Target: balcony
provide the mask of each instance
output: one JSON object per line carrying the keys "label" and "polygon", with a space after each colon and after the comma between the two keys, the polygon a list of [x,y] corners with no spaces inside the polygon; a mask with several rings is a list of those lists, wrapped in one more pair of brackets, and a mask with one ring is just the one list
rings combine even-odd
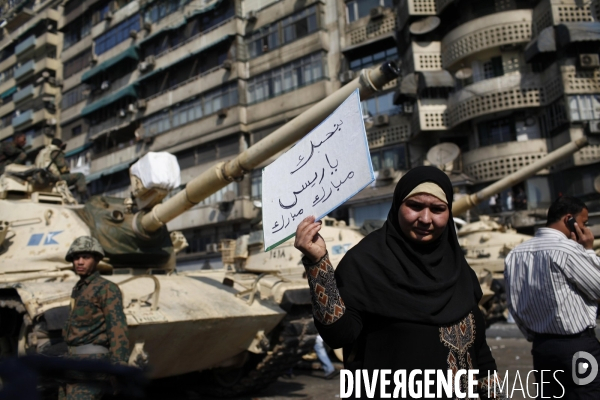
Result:
{"label": "balcony", "polygon": [[169,230],[181,230],[200,226],[213,225],[221,223],[246,222],[251,220],[259,215],[260,211],[253,204],[252,200],[243,198],[238,198],[233,203],[229,211],[225,212],[219,210],[218,204],[213,205],[199,206],[194,207],[168,223]]}
{"label": "balcony", "polygon": [[415,105],[412,122],[412,128],[415,135],[419,132],[424,131],[435,131],[446,130],[449,128],[447,108],[448,108],[446,99],[419,99]]}
{"label": "balcony", "polygon": [[33,117],[34,115],[33,110],[28,110],[24,112],[23,112],[12,120],[12,127],[17,128],[24,124],[33,122]]}
{"label": "balcony", "polygon": [[591,8],[594,3],[589,1],[584,2],[576,0],[543,0],[534,8],[532,17],[533,23],[534,35],[538,35],[542,30],[549,26],[572,22],[595,22]]}
{"label": "balcony", "polygon": [[113,149],[110,153],[92,160],[91,163],[90,173],[93,174],[115,166],[130,162],[136,159],[140,154],[143,149],[143,143],[130,145],[124,143],[124,147],[120,149]]}
{"label": "balcony", "polygon": [[448,105],[449,123],[450,127],[454,127],[461,123],[476,117],[498,112],[533,107],[538,107],[547,103],[560,94],[560,86],[552,85],[539,74],[531,73],[522,73],[517,72],[494,78],[476,82],[453,94],[449,98]]}
{"label": "balcony", "polygon": [[[490,146],[483,147],[467,152],[463,154],[463,163],[466,173],[475,179],[479,183],[501,179],[546,156],[548,152],[546,139],[531,139],[533,140],[507,142]],[[547,170],[543,170],[537,173],[547,173]]]}
{"label": "balcony", "polygon": [[385,9],[383,18],[373,20],[367,17],[362,18],[347,26],[345,38],[345,44],[347,47],[356,45],[361,43],[390,33],[395,34],[397,27],[397,18],[392,9]]}
{"label": "balcony", "polygon": [[23,53],[36,47],[36,39],[35,35],[31,35],[23,41],[16,45],[15,49],[15,53],[18,57],[19,56]]}
{"label": "balcony", "polygon": [[34,72],[35,70],[35,60],[32,59],[22,65],[16,69],[14,73],[14,77],[17,81],[21,78],[28,76]]}
{"label": "balcony", "polygon": [[367,138],[370,150],[372,149],[408,141],[411,136],[411,121],[406,116],[396,115],[391,115],[389,119],[389,123],[387,126],[379,127],[372,124],[370,126],[366,126],[367,130]]}
{"label": "balcony", "polygon": [[33,96],[34,92],[34,88],[33,84],[31,84],[20,90],[13,95],[13,101],[14,103],[18,103]]}
{"label": "balcony", "polygon": [[411,17],[423,17],[436,15],[438,13],[436,0],[400,0],[398,7],[398,12],[399,24],[398,29],[402,30]]}
{"label": "balcony", "polygon": [[406,74],[418,71],[436,71],[442,69],[441,42],[411,42],[410,47],[406,53],[402,64],[403,68],[406,67]]}
{"label": "balcony", "polygon": [[94,140],[103,135],[113,131],[119,130],[128,126],[137,118],[137,113],[131,113],[127,112],[125,117],[115,116],[104,121],[100,123],[90,126],[89,131],[89,139]]}
{"label": "balcony", "polygon": [[0,129],[0,141],[1,141],[13,135],[14,131],[14,129],[12,125],[10,125],[8,126]]}
{"label": "balcony", "polygon": [[444,37],[441,44],[443,65],[445,69],[451,68],[460,61],[473,54],[504,45],[526,44],[531,40],[532,22],[532,10],[513,10],[493,14],[472,20],[454,29]]}

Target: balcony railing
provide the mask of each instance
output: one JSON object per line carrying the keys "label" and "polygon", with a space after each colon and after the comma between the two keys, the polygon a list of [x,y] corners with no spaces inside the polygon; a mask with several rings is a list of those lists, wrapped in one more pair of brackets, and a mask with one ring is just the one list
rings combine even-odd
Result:
{"label": "balcony railing", "polygon": [[444,68],[448,69],[461,60],[473,54],[504,45],[525,44],[531,40],[532,22],[532,10],[513,10],[493,14],[478,18],[461,25],[447,34],[442,41],[442,57]]}
{"label": "balcony railing", "polygon": [[36,43],[36,39],[35,35],[32,35],[20,43],[15,47],[15,53],[17,56],[28,50],[29,50],[35,47]]}
{"label": "balcony railing", "polygon": [[13,102],[17,103],[33,95],[34,91],[34,87],[33,84],[31,84],[20,90],[13,95]]}
{"label": "balcony railing", "polygon": [[33,73],[35,69],[35,61],[32,59],[25,63],[20,67],[15,70],[14,74],[14,78],[18,80],[20,78],[30,73]]}
{"label": "balcony railing", "polygon": [[26,123],[32,122],[34,114],[33,110],[30,109],[22,113],[18,116],[12,119],[12,126],[16,128]]}

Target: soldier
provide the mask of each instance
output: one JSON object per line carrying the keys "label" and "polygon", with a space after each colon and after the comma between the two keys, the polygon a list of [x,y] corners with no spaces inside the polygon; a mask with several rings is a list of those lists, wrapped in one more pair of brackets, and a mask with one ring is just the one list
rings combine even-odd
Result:
{"label": "soldier", "polygon": [[[67,262],[72,262],[74,270],[80,279],[73,289],[71,299],[71,311],[63,332],[63,336],[68,347],[70,356],[79,359],[89,359],[108,360],[113,363],[127,365],[129,354],[129,346],[127,324],[123,309],[121,292],[115,284],[101,277],[96,269],[99,262],[104,256],[104,252],[97,239],[87,236],[81,236],[72,243],[65,258]],[[102,396],[102,387],[87,383],[66,384],[60,391],[59,400],[98,399]]]}
{"label": "soldier", "polygon": [[5,166],[12,163],[19,164],[24,164],[26,160],[27,156],[23,148],[26,143],[26,136],[23,132],[15,135],[12,141],[7,141],[0,143],[0,174],[4,173]]}
{"label": "soldier", "polygon": [[77,192],[80,194],[82,200],[88,199],[87,186],[85,180],[85,176],[81,173],[71,173],[68,164],[65,159],[64,149],[67,147],[59,138],[53,138],[51,143],[39,152],[36,158],[36,167],[46,169],[58,178],[67,182],[67,186],[76,185]]}

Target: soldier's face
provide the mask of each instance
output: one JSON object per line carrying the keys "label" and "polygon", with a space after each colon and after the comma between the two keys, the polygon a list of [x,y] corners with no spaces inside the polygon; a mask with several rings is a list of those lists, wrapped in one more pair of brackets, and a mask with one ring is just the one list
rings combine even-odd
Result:
{"label": "soldier's face", "polygon": [[83,252],[81,253],[77,253],[73,255],[73,264],[74,270],[77,275],[81,277],[86,277],[94,273],[96,269],[98,262],[94,257],[92,253],[87,253]]}

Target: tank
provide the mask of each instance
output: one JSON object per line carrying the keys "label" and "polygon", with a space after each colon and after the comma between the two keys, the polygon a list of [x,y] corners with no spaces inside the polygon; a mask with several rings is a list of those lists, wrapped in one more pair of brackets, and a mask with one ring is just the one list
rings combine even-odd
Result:
{"label": "tank", "polygon": [[[202,392],[222,396],[231,396],[254,391],[267,385],[292,366],[312,347],[315,336],[307,284],[298,268],[278,268],[267,271],[252,266],[179,274],[175,270],[175,254],[186,245],[182,234],[166,230],[166,223],[299,140],[330,114],[357,88],[363,98],[367,98],[399,75],[394,63],[387,63],[377,68],[361,71],[361,75],[230,161],[217,164],[188,183],[185,189],[163,202],[167,190],[145,187],[132,176],[132,191],[136,197],[128,199],[94,196],[84,205],[79,206],[64,184],[50,182],[42,171],[10,164],[0,179],[0,350],[2,356],[38,353],[52,355],[64,354],[66,347],[61,337],[61,329],[68,315],[71,290],[78,279],[64,258],[69,245],[78,236],[91,235],[100,241],[107,256],[98,266],[105,278],[117,284],[122,291],[131,344],[130,365],[148,365],[151,379],[204,371],[197,381]],[[292,253],[284,247],[276,249],[273,257],[286,257]]]}
{"label": "tank", "polygon": [[[470,265],[477,273],[483,293],[480,306],[488,325],[496,321],[509,318],[504,287],[504,259],[515,246],[531,238],[531,236],[522,234],[506,225],[502,224],[483,214],[478,221],[462,225],[458,230],[459,242]],[[587,137],[582,137],[550,153],[545,157],[496,182],[476,193],[464,196],[456,201],[453,205],[453,215],[458,216],[486,200],[493,195],[509,188],[570,155],[587,145]]]}

